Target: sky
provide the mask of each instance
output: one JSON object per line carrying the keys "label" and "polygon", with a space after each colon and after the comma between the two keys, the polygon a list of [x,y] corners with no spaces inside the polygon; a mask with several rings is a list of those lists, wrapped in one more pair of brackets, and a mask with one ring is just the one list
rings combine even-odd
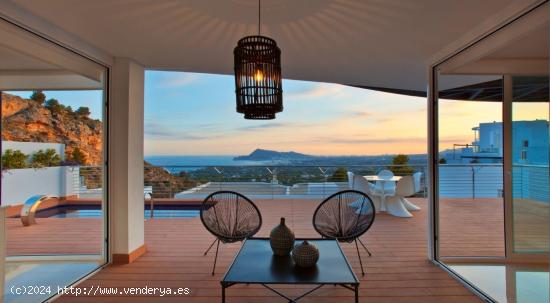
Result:
{"label": "sky", "polygon": [[[71,106],[74,111],[80,107],[88,107],[91,113],[90,118],[102,120],[102,108],[103,92],[99,90],[80,90],[78,91],[42,91],[46,96],[46,100],[51,99],[57,99],[62,104],[66,106]],[[33,91],[6,91],[6,93],[19,96],[23,98],[29,98]]]}
{"label": "sky", "polygon": [[246,120],[235,109],[235,86],[233,76],[172,72],[147,71],[145,90],[145,155],[234,155],[247,154],[257,148],[285,151],[294,151],[316,155],[368,155],[392,153],[426,153],[426,99],[378,92],[334,84],[284,80],[283,85],[283,97],[284,111],[277,114],[276,120]]}
{"label": "sky", "polygon": [[[427,99],[375,91],[335,84],[288,80],[283,81],[283,95],[284,111],[277,114],[276,120],[246,120],[235,109],[234,76],[176,72],[146,71],[145,77],[144,150],[146,156],[161,155],[240,155],[247,154],[258,148],[286,151],[293,151],[315,155],[349,155],[414,154],[427,152]],[[472,142],[474,138],[472,128],[482,122],[502,121],[501,104],[492,102],[467,102],[442,100],[439,107],[440,115],[440,150],[451,148],[454,143],[463,144]],[[63,104],[77,108],[85,105],[90,108],[94,119],[101,119],[102,91],[45,91],[47,98],[56,98]],[[522,104],[514,107],[514,119],[519,120],[548,119],[548,104]],[[9,92],[25,97],[29,97],[31,92]]]}

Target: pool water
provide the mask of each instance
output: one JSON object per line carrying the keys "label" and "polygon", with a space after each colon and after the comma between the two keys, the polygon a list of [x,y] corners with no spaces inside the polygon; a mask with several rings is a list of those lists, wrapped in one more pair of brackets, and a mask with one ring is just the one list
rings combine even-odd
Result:
{"label": "pool water", "polygon": [[[65,205],[38,211],[36,215],[37,218],[99,218],[103,216],[103,212],[99,206],[93,205]],[[154,218],[192,218],[200,216],[200,205],[187,205],[183,206],[173,205],[155,205],[154,213],[153,211]],[[144,218],[150,218],[151,212],[149,208],[144,210]]]}

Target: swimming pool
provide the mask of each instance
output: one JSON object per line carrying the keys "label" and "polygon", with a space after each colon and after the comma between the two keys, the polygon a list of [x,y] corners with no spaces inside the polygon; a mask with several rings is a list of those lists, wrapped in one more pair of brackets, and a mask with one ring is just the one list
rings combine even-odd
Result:
{"label": "swimming pool", "polygon": [[[35,216],[38,218],[100,218],[104,214],[99,205],[64,205],[38,211]],[[153,214],[155,218],[192,218],[200,216],[200,204],[193,204],[191,205],[156,205]],[[144,208],[144,218],[150,218],[151,213],[149,207]]]}

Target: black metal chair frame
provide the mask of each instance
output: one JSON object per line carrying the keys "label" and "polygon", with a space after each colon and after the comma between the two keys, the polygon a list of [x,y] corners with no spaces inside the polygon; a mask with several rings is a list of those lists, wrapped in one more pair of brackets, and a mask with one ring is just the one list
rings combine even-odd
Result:
{"label": "black metal chair frame", "polygon": [[[239,193],[232,191],[217,191],[212,193],[205,198],[202,203],[200,211],[200,217],[201,221],[206,229],[217,238],[215,239],[204,253],[203,255],[206,256],[213,246],[217,243],[216,250],[212,272],[212,275],[214,275],[217,261],[219,246],[220,242],[225,243],[232,243],[245,240],[247,238],[254,236],[260,229],[262,225],[262,217],[260,212],[258,208],[250,199],[243,195]],[[205,223],[203,215],[203,211],[207,209],[205,205],[206,205],[213,196],[221,194],[231,194],[237,196],[237,197],[246,201],[255,209],[257,213],[259,218],[259,222],[258,227],[248,234],[238,237],[233,237],[221,234],[213,230]]]}
{"label": "black metal chair frame", "polygon": [[[348,243],[355,242],[355,244],[361,268],[362,275],[364,276],[365,274],[361,257],[358,244],[357,242],[359,242],[370,257],[372,255],[365,244],[361,241],[360,237],[368,231],[372,225],[375,219],[376,212],[373,201],[368,195],[363,192],[355,190],[346,190],[335,193],[322,201],[317,207],[313,215],[312,223],[315,230],[324,238],[330,238],[335,239],[340,242],[346,242]],[[354,193],[363,196],[370,204],[373,210],[371,223],[367,227],[355,234],[349,235],[342,237],[336,237],[329,235],[325,234],[319,230],[315,223],[315,219],[319,210],[323,205],[325,203],[329,201],[335,197],[347,193]]]}

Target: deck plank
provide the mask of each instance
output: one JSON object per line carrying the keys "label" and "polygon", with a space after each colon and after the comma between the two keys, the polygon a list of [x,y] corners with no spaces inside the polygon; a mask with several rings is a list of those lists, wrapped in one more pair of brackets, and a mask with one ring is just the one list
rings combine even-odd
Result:
{"label": "deck plank", "polygon": [[[182,300],[194,303],[219,301],[220,291],[219,282],[240,246],[240,243],[222,245],[215,276],[210,276],[213,254],[202,256],[204,251],[213,238],[202,226],[199,218],[191,219],[159,219],[147,220],[145,224],[145,239],[149,252],[130,265],[110,266],[81,284],[84,287],[96,286],[115,287],[189,287],[192,292]],[[440,269],[426,260],[426,211],[416,212],[414,218],[406,219],[379,214],[371,230],[362,238],[373,254],[372,258],[365,255],[366,276],[361,278],[360,296],[364,302],[480,302],[480,300]],[[301,200],[279,201],[256,201],[264,218],[263,226],[257,236],[268,236],[271,229],[278,224],[280,217],[285,217],[288,225],[298,237],[318,237],[311,224],[311,216],[318,202]],[[258,302],[267,303],[285,301],[258,285],[245,285],[227,289],[228,302]],[[333,302],[337,300],[352,301],[352,292],[336,287],[325,287],[302,301],[305,302]],[[180,302],[183,298],[173,297],[162,297],[130,296],[114,297],[105,296],[94,298],[94,302]],[[356,273],[360,273],[359,264],[354,246],[349,244],[341,244]],[[278,287],[290,295],[299,295],[310,287],[288,285]],[[57,302],[87,302],[81,297],[63,296]],[[418,203],[425,209],[425,201],[419,199]]]}
{"label": "deck plank", "polygon": [[[145,239],[148,249],[147,253],[132,264],[126,265],[109,266],[82,283],[81,287],[190,287],[191,295],[184,297],[118,296],[96,296],[92,302],[182,302],[198,303],[218,301],[220,294],[219,281],[242,243],[221,245],[215,277],[210,275],[213,257],[212,253],[207,256],[201,255],[214,238],[202,226],[199,218],[180,219],[146,219],[145,224]],[[362,239],[373,253],[372,257],[364,257],[366,276],[359,276],[361,283],[360,294],[362,301],[375,302],[480,302],[480,300],[442,270],[427,260],[427,201],[417,198],[412,201],[423,208],[415,213],[413,218],[398,218],[379,212],[371,229]],[[497,199],[448,199],[441,202],[441,256],[466,256],[477,255],[498,256],[504,253],[502,200]],[[8,255],[59,254],[98,254],[101,250],[103,224],[101,219],[87,218],[39,218],[36,226],[22,227],[19,219],[8,219]],[[263,226],[257,236],[267,237],[271,229],[278,224],[280,217],[285,217],[287,224],[298,237],[318,237],[311,224],[311,216],[319,201],[312,200],[265,200],[256,202],[263,216]],[[518,227],[519,246],[527,249],[533,245],[543,246],[547,238],[548,222],[542,220],[550,209],[544,205],[532,205],[525,201],[515,209],[515,221]],[[240,286],[228,289],[228,302],[284,302],[279,297],[258,285]],[[351,301],[352,293],[344,289],[326,286],[302,302],[334,302],[338,300]],[[359,264],[354,245],[342,244],[343,249],[356,273],[360,273]],[[287,285],[278,287],[290,295],[296,295],[310,288],[306,286]],[[60,302],[90,302],[90,298],[66,295],[56,300]]]}

